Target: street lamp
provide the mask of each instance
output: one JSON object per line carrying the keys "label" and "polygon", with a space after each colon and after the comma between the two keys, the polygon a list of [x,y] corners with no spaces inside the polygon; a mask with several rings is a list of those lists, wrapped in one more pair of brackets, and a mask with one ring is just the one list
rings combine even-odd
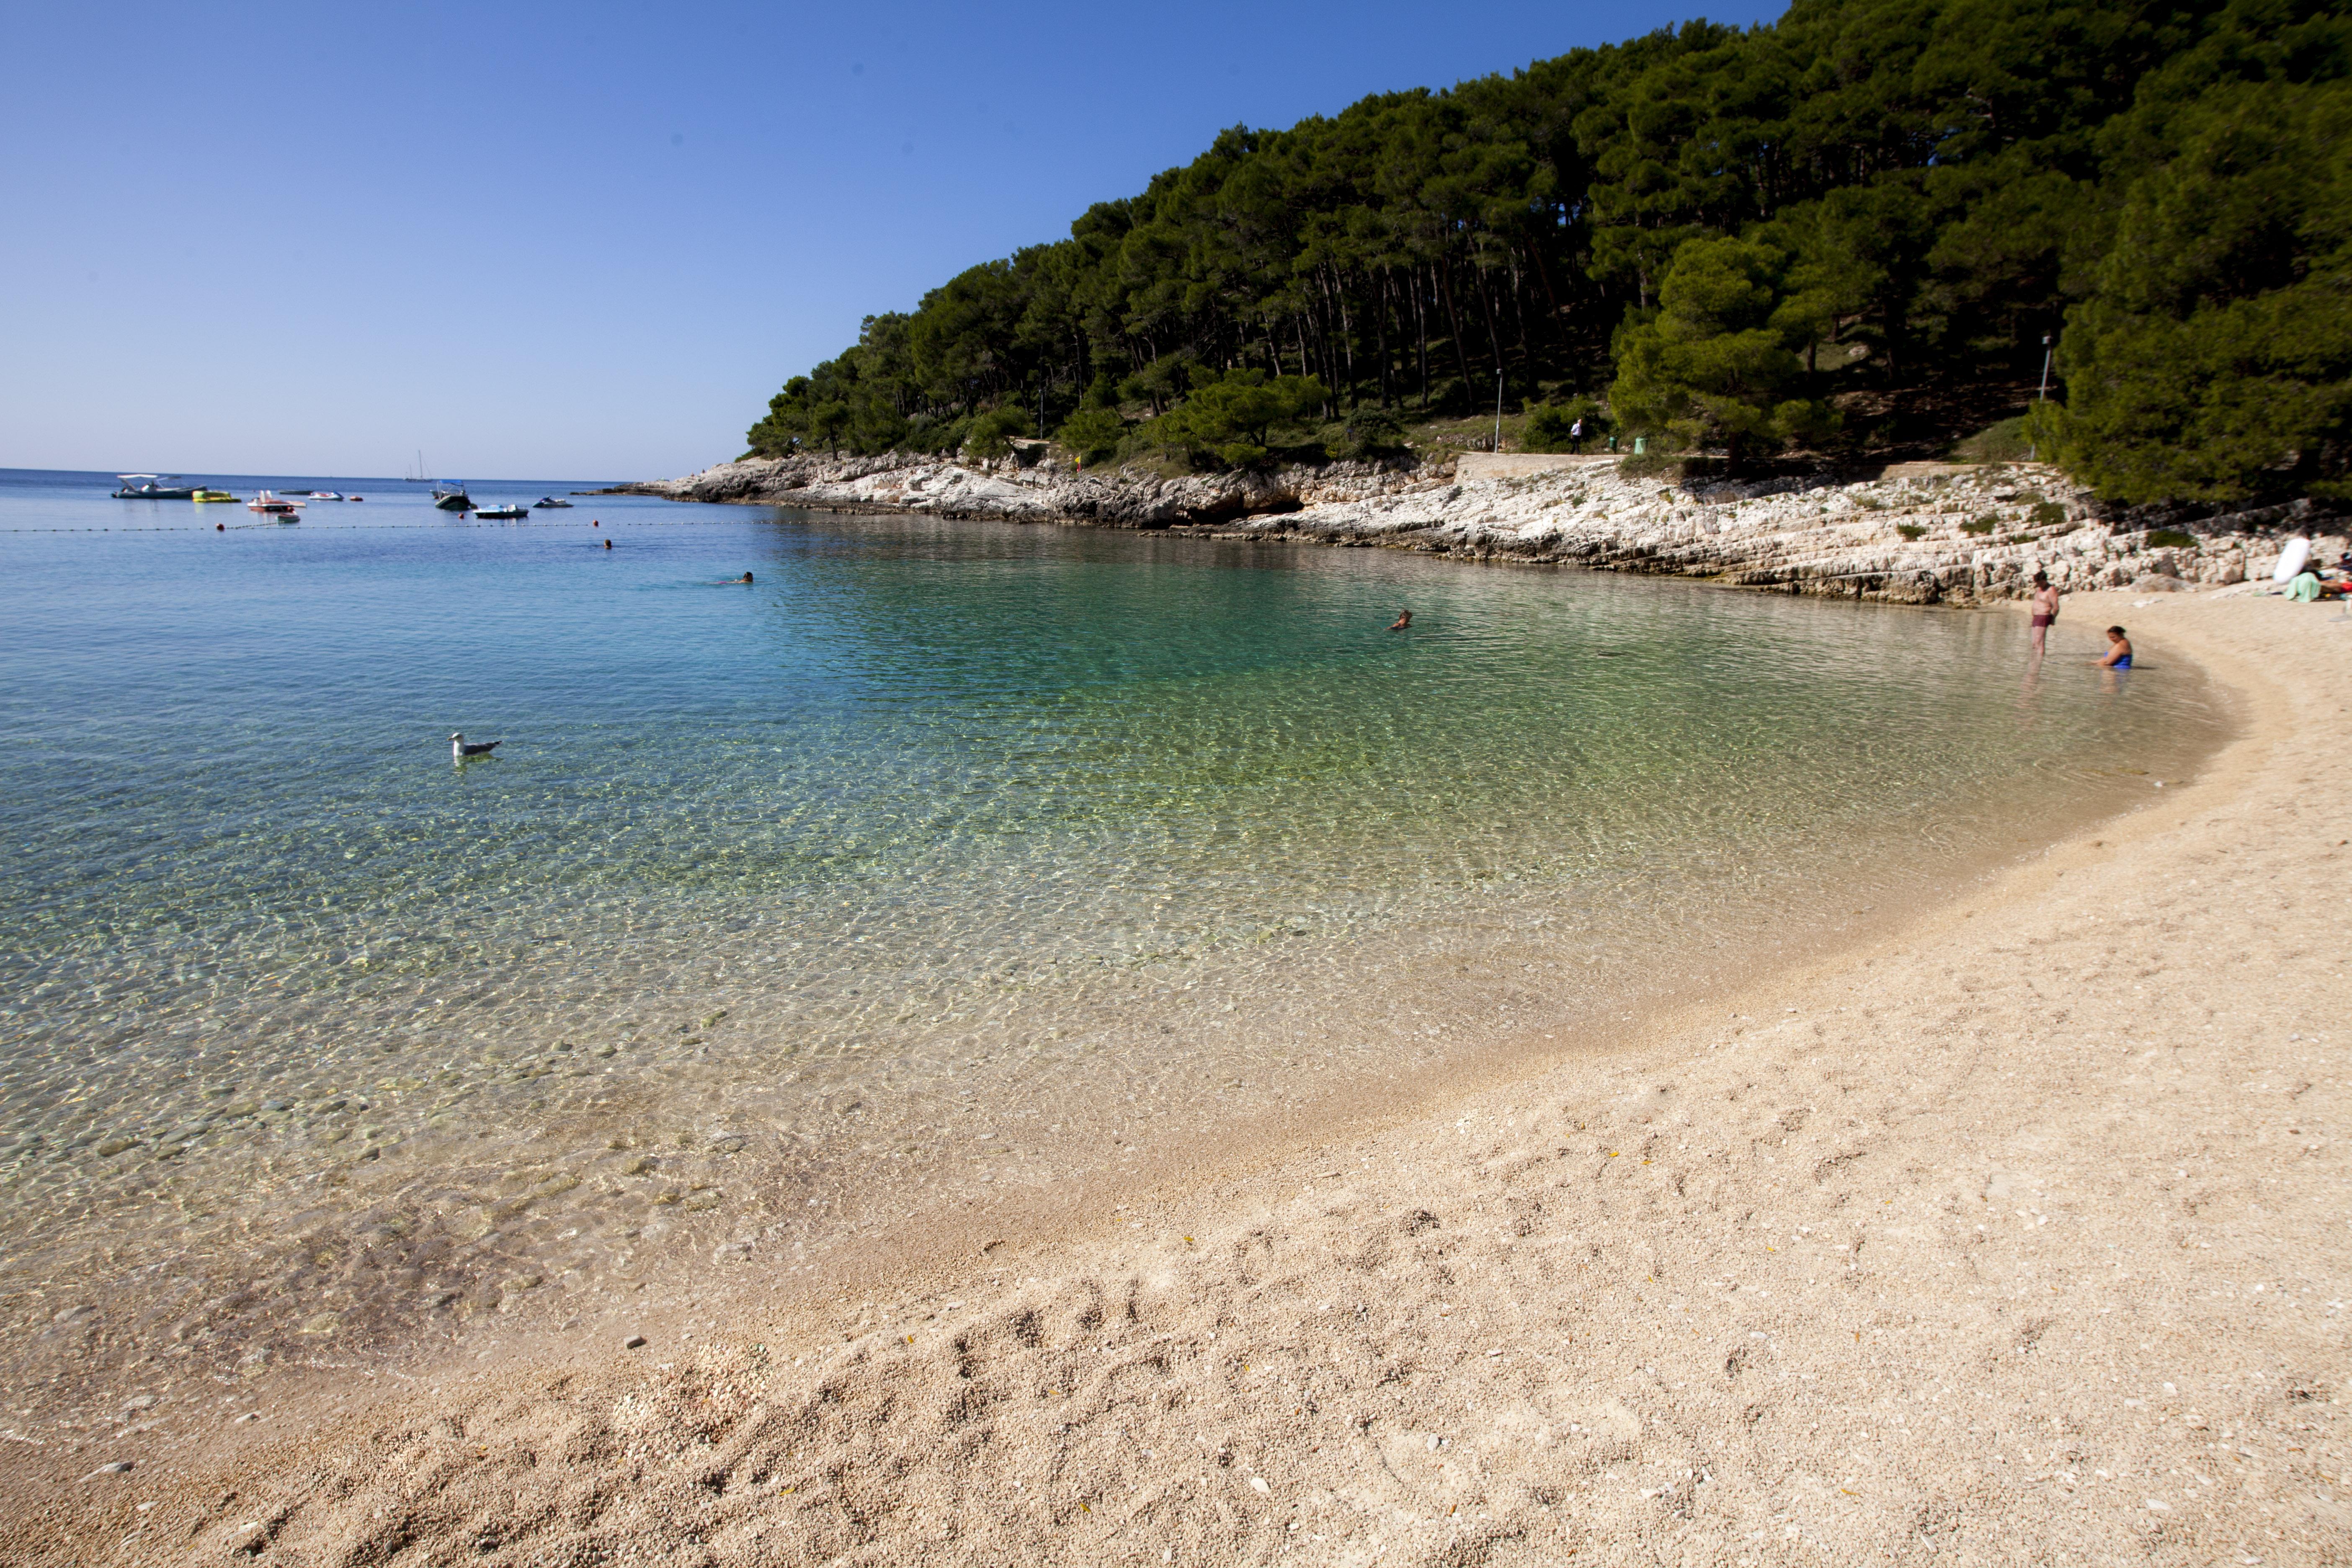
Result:
{"label": "street lamp", "polygon": [[[2044,357],[2036,403],[2046,401],[2047,384],[2053,353],[2053,334],[2045,333],[2041,337],[2044,350]],[[2038,441],[2029,442],[2029,461],[2038,461]]]}
{"label": "street lamp", "polygon": [[1504,372],[1498,364],[1497,374],[1497,388],[1496,410],[1495,434],[1493,450],[1499,454],[1500,448],[1500,423],[1502,413],[1504,392]]}

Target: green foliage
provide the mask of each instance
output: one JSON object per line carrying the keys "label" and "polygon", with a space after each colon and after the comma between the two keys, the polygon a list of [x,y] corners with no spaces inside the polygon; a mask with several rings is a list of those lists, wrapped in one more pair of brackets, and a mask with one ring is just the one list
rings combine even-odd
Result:
{"label": "green foliage", "polygon": [[1970,535],[1980,537],[1993,532],[2000,527],[2000,518],[1994,514],[1985,514],[1964,522],[1960,526],[1963,531]]}
{"label": "green foliage", "polygon": [[1769,26],[1693,24],[1438,90],[1381,94],[1283,131],[1236,127],[1130,196],[1089,207],[1063,237],[958,273],[907,310],[870,317],[843,354],[788,381],[749,436],[753,451],[956,449],[989,409],[1017,406],[1087,443],[1187,464],[1260,461],[1306,418],[1259,420],[1231,377],[1318,381],[1339,451],[1371,450],[1348,419],[1361,409],[1426,424],[1490,416],[1497,380],[1529,443],[1558,444],[1556,416],[1610,386],[1616,426],[1685,449],[1717,444],[1738,455],[1824,438],[1830,409],[1856,393],[1873,408],[1982,406],[1958,391],[2032,384],[2054,333],[2065,401],[1964,442],[1977,461],[2015,460],[2017,438],[2124,499],[2209,498],[2345,484],[2347,347],[2344,77],[2352,55],[2352,16],[2323,0],[1803,0]]}
{"label": "green foliage", "polygon": [[1329,398],[1321,382],[1315,377],[1273,376],[1254,369],[1193,377],[1188,396],[1174,410],[1151,422],[1150,436],[1161,446],[1189,453],[1196,461],[1214,460],[1229,467],[1247,467],[1266,460],[1276,428],[1293,428],[1320,412]]}
{"label": "green foliage", "polygon": [[1393,416],[1376,406],[1360,405],[1349,412],[1343,423],[1342,440],[1339,455],[1360,461],[1374,461],[1399,455],[1407,449],[1402,426]]}
{"label": "green foliage", "polygon": [[1116,456],[1128,430],[1127,423],[1111,407],[1087,406],[1078,409],[1057,431],[1055,438],[1086,463],[1099,463]]}
{"label": "green foliage", "polygon": [[2288,488],[2345,495],[2352,449],[2352,86],[2339,80],[2322,86],[2228,84],[2211,89],[2168,117],[2175,152],[2126,187],[2112,250],[2099,268],[2093,296],[2071,312],[2060,356],[2071,402],[2053,420],[2060,460],[2085,476],[2103,495],[2129,502],[2177,498],[2227,501]]}
{"label": "green foliage", "polygon": [[2064,507],[2058,502],[2043,500],[2032,507],[2027,520],[2029,526],[2046,528],[2063,526],[2068,521]]}
{"label": "green foliage", "polygon": [[1805,372],[1790,339],[1803,329],[1784,319],[1786,256],[1766,245],[1742,238],[1687,240],[1676,252],[1659,289],[1660,308],[1620,331],[1616,347],[1620,371],[1611,399],[1619,421],[1630,429],[1671,433],[1682,446],[1723,447],[1732,459],[1828,432],[1834,419],[1825,403],[1801,395]]}
{"label": "green foliage", "polygon": [[1030,435],[1034,429],[1033,416],[1020,407],[1003,406],[982,413],[971,421],[963,444],[963,451],[967,456],[981,459],[1001,458],[1010,453],[1012,438]]}
{"label": "green foliage", "polygon": [[1909,523],[1900,523],[1896,525],[1896,531],[1906,541],[1916,541],[1927,532],[1927,526]]}
{"label": "green foliage", "polygon": [[1953,449],[1953,456],[1964,461],[1982,463],[2001,463],[2026,461],[2032,454],[2026,419],[2021,416],[2002,420],[1957,443]]}
{"label": "green foliage", "polygon": [[[1530,412],[1522,428],[1521,444],[1526,451],[1539,453],[1569,453],[1604,446],[1608,432],[1596,403],[1581,398],[1567,405],[1546,404]],[[1581,421],[1582,436],[1571,435]]]}
{"label": "green foliage", "polygon": [[2145,537],[2146,545],[2151,548],[2200,549],[2200,542],[2196,536],[2181,531],[2168,529],[2155,529],[2148,531]]}

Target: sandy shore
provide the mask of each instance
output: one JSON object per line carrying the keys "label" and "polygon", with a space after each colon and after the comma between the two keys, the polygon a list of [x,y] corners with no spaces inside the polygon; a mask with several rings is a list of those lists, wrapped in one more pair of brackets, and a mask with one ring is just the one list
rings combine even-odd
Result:
{"label": "sandy shore", "polygon": [[231,1387],[124,1409],[121,1431],[84,1443],[10,1438],[0,1562],[30,1563],[2324,1563],[2352,1557],[2340,1401],[2351,1394],[2343,977],[2352,892],[2352,628],[2330,607],[2217,595],[2136,602],[2112,594],[2072,600],[2069,622],[2130,621],[2145,666],[2193,656],[2242,694],[2246,730],[2196,781],[2151,781],[2149,806],[1996,878],[1895,934],[1412,1121],[1184,1191],[1137,1192],[1083,1232],[786,1310],[761,1310],[757,1260],[713,1270],[707,1294],[401,1376],[317,1373],[299,1398]]}

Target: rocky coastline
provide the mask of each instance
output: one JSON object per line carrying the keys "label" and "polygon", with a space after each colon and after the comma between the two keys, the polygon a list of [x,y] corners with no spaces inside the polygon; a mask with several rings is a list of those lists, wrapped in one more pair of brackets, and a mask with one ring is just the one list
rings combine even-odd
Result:
{"label": "rocky coastline", "polygon": [[1871,474],[1706,480],[1628,473],[1618,458],[1469,454],[1437,462],[1338,463],[1246,472],[1166,477],[1129,468],[1082,469],[1040,445],[993,463],[898,454],[743,458],[677,479],[618,487],[620,491],[681,500],[1190,532],[1269,542],[1394,548],[1493,562],[1562,564],[1696,578],[1753,588],[1918,604],[1970,604],[2020,597],[2039,570],[2067,592],[2123,588],[2157,592],[2217,587],[2267,574],[2288,537],[2310,536],[2326,559],[2347,547],[2346,516],[2309,500],[2252,509],[2117,508],[2102,503],[2048,465],[1902,463]]}

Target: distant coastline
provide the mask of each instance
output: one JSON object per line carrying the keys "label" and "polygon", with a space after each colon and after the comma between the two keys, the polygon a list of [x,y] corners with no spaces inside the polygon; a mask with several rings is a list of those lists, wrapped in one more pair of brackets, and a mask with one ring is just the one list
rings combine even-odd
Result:
{"label": "distant coastline", "polygon": [[2340,551],[2352,522],[2329,506],[2306,500],[2243,510],[2106,506],[2051,465],[1912,463],[1890,466],[1873,477],[1811,476],[1731,481],[1633,474],[1613,458],[1468,455],[1430,463],[1349,463],[1171,477],[1132,468],[1084,470],[1040,445],[1010,459],[967,463],[899,453],[740,458],[677,479],[615,486],[612,492],[694,501],[1190,532],[1282,542],[1385,547],[1473,559],[1641,572],[1788,592],[1914,604],[1969,605],[2019,598],[2040,570],[2068,592],[2123,588],[2157,592],[2223,586],[2268,574],[2285,539],[2302,533]]}

